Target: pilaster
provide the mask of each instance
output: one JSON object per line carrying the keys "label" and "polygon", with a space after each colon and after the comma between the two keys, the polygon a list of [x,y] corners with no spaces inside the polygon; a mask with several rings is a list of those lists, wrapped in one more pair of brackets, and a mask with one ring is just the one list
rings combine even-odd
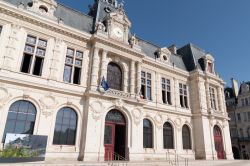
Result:
{"label": "pilaster", "polygon": [[130,92],[131,94],[135,94],[135,62],[136,61],[132,60],[130,62]]}
{"label": "pilaster", "polygon": [[99,65],[99,59],[100,61],[99,54],[100,48],[96,47],[94,49],[93,59],[92,62],[93,62],[92,64],[91,79],[91,90],[96,90],[98,85],[97,86],[98,81],[98,77]]}

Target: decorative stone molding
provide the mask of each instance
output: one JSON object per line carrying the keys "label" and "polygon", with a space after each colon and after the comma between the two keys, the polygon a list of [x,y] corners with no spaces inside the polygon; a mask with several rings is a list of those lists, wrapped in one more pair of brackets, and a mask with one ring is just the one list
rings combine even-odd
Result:
{"label": "decorative stone molding", "polygon": [[90,110],[92,113],[93,119],[98,120],[102,117],[103,111],[102,113],[103,107],[103,105],[101,101],[94,101],[90,103]]}
{"label": "decorative stone molding", "polygon": [[137,108],[133,109],[131,113],[132,113],[132,116],[135,124],[138,125],[139,125],[143,116],[143,111],[141,109]]}
{"label": "decorative stone molding", "polygon": [[118,97],[125,98],[131,98],[131,94],[129,93],[127,93],[120,91],[112,89],[108,89],[110,90],[106,91],[106,95],[107,94]]}
{"label": "decorative stone molding", "polygon": [[158,61],[159,59],[160,61],[165,63],[169,63],[171,53],[167,47],[163,47],[165,48],[161,48],[156,52],[157,54]]}
{"label": "decorative stone molding", "polygon": [[39,100],[41,104],[43,107],[43,108],[48,109],[54,109],[58,103],[56,99],[52,94],[49,94],[45,96]]}
{"label": "decorative stone molding", "polygon": [[118,108],[120,109],[124,107],[124,101],[122,99],[118,99],[114,101],[114,105]]}
{"label": "decorative stone molding", "polygon": [[4,105],[6,101],[7,102],[11,97],[11,96],[6,88],[0,87],[0,107],[1,109]]}
{"label": "decorative stone molding", "polygon": [[181,131],[182,127],[182,122],[181,117],[180,119],[179,117],[175,119],[175,123],[178,130]]}
{"label": "decorative stone molding", "polygon": [[163,122],[163,118],[162,115],[161,115],[158,113],[157,113],[154,118],[156,123],[156,126],[159,128],[161,128]]}
{"label": "decorative stone molding", "polygon": [[56,11],[57,6],[57,2],[54,0],[33,0],[33,2],[29,4],[27,8],[30,12],[31,11],[40,15],[45,16],[51,19],[55,20],[58,19],[54,16],[54,12]]}

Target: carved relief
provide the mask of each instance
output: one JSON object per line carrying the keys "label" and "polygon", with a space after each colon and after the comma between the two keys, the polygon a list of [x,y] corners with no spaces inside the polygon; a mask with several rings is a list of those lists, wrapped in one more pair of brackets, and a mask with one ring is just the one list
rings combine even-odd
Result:
{"label": "carved relief", "polygon": [[50,94],[48,95],[47,95],[40,99],[41,105],[46,109],[54,109],[58,103],[55,98],[55,97]]}
{"label": "carved relief", "polygon": [[175,119],[175,123],[177,127],[178,130],[180,131],[182,128],[182,122],[181,118],[177,117],[179,118]]}
{"label": "carved relief", "polygon": [[102,116],[103,112],[102,113],[103,107],[102,102],[98,101],[95,101],[91,102],[90,106],[90,110],[92,113],[92,115],[95,120],[99,120]]}
{"label": "carved relief", "polygon": [[8,91],[8,90],[2,87],[0,87],[0,108],[2,108],[4,104],[8,99],[9,101],[9,99],[11,96]]}
{"label": "carved relief", "polygon": [[158,128],[162,126],[163,120],[162,115],[158,114],[156,114],[154,118],[157,126]]}
{"label": "carved relief", "polygon": [[139,125],[143,116],[143,111],[141,109],[137,108],[136,107],[133,111],[132,109],[132,114],[134,121],[135,124],[138,125]]}

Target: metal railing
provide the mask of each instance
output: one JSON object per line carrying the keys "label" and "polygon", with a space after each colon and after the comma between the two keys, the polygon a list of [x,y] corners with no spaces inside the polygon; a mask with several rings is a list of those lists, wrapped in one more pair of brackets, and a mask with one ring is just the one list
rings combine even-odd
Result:
{"label": "metal railing", "polygon": [[[166,154],[166,158],[168,163],[173,166],[189,166],[189,162],[188,158],[183,157],[175,153],[167,152]],[[172,155],[172,159],[171,157]]]}
{"label": "metal railing", "polygon": [[110,152],[107,152],[107,154],[106,158],[105,158],[108,163],[108,165],[113,166],[127,166],[129,160],[127,160],[129,159],[120,155],[115,152],[111,151],[108,151]]}

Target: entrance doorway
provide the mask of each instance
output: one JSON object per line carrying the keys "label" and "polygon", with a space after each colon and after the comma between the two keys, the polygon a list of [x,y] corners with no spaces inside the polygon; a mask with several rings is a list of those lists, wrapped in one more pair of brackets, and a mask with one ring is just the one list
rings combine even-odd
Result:
{"label": "entrance doorway", "polygon": [[112,110],[106,115],[105,122],[104,142],[105,152],[105,161],[114,160],[116,160],[118,156],[120,156],[119,160],[121,160],[125,158],[126,156],[126,131],[126,121],[124,117],[120,111],[116,110]]}
{"label": "entrance doorway", "polygon": [[217,158],[220,159],[225,159],[225,156],[223,144],[222,134],[220,128],[217,126],[215,126],[214,129],[214,136],[215,148],[217,152]]}

